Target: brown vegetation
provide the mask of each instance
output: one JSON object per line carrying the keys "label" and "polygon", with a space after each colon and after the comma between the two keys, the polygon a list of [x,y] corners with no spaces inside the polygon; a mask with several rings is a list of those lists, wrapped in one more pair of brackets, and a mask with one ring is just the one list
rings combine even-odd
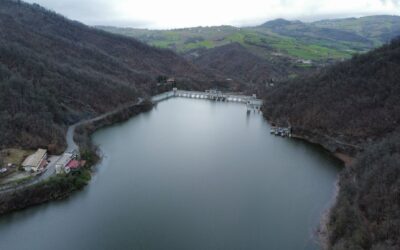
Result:
{"label": "brown vegetation", "polygon": [[18,1],[4,0],[0,2],[0,149],[8,147],[28,148],[45,147],[59,153],[65,146],[64,136],[67,126],[81,119],[94,116],[109,111],[122,104],[135,101],[138,96],[148,96],[156,85],[156,79],[159,75],[174,76],[181,86],[195,89],[206,88],[213,84],[214,78],[204,74],[195,67],[171,51],[153,48],[133,39],[94,29],[77,22],[69,20],[38,5],[33,5]]}
{"label": "brown vegetation", "polygon": [[297,65],[287,58],[283,57],[272,60],[266,60],[266,59],[255,55],[242,45],[238,43],[232,43],[211,49],[204,49],[198,58],[192,58],[192,61],[200,68],[210,71],[214,74],[220,74],[231,79],[236,82],[243,82],[247,89],[259,86],[264,86],[273,79],[274,80],[286,79],[291,74],[307,72],[307,69],[298,67]]}
{"label": "brown vegetation", "polygon": [[307,131],[319,135],[323,135],[331,138],[338,142],[342,142],[346,144],[362,146],[363,144],[378,140],[387,134],[394,131],[400,124],[400,81],[400,39],[390,44],[366,54],[356,56],[350,60],[321,70],[313,75],[300,78],[286,83],[268,92],[265,97],[266,117],[279,123],[291,124],[293,128],[301,133]]}

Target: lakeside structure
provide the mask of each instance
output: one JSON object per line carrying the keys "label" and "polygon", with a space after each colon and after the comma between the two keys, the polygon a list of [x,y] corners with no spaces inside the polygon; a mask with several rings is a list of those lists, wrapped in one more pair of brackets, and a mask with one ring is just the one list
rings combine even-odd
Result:
{"label": "lakeside structure", "polygon": [[292,131],[291,127],[271,127],[270,133],[277,136],[288,137],[292,137]]}
{"label": "lakeside structure", "polygon": [[254,94],[250,96],[242,95],[235,93],[225,93],[221,91],[215,90],[207,90],[203,92],[201,91],[191,91],[179,90],[176,88],[171,89],[173,90],[151,97],[151,101],[155,103],[164,100],[175,97],[180,97],[198,99],[204,99],[225,102],[236,102],[246,104],[247,111],[260,111],[263,103],[262,99],[257,99],[256,95]]}
{"label": "lakeside structure", "polygon": [[55,168],[56,170],[56,174],[66,174],[70,173],[70,172],[78,169],[86,163],[85,161],[79,161],[78,158],[78,154],[74,152],[66,152],[60,157],[56,164]]}

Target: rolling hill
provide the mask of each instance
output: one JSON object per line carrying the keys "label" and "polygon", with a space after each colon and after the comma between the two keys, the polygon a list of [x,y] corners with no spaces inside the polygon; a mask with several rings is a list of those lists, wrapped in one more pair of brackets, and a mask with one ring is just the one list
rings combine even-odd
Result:
{"label": "rolling hill", "polygon": [[368,17],[343,19],[325,20],[309,23],[279,19],[270,21],[255,27],[247,27],[239,28],[231,26],[202,27],[168,30],[153,30],[99,26],[97,27],[115,33],[134,37],[153,46],[172,49],[182,54],[190,53],[199,49],[209,49],[225,45],[234,42],[239,43],[253,53],[267,59],[278,56],[304,60],[312,60],[317,64],[325,63],[334,60],[349,58],[355,53],[368,51],[389,41],[400,33],[400,16],[369,16]]}
{"label": "rolling hill", "polygon": [[373,16],[357,18],[336,19],[330,20],[325,20],[314,22],[314,26],[321,28],[326,28],[339,30],[351,32],[366,38],[374,44],[374,45],[379,46],[389,41],[394,37],[398,36],[400,32],[399,20],[399,16],[392,16],[382,15],[380,16]]}
{"label": "rolling hill", "polygon": [[358,55],[347,61],[321,69],[312,75],[298,78],[281,85],[267,93],[266,106],[273,107],[267,114],[270,119],[280,123],[289,123],[294,127],[302,131],[312,131],[317,134],[326,135],[360,146],[365,143],[377,140],[394,131],[400,124],[400,107],[398,103],[400,99],[400,40],[395,40],[390,44],[362,55]]}
{"label": "rolling hill", "polygon": [[[236,71],[241,64],[243,69],[250,69],[251,74],[241,74],[241,80],[250,84],[255,83],[259,85],[268,82],[271,78],[277,81],[293,78],[305,72],[311,71],[316,67],[328,65],[350,58],[354,53],[363,53],[383,44],[400,33],[400,16],[370,16],[369,17],[329,20],[308,23],[278,19],[270,21],[258,26],[240,28],[229,26],[202,27],[168,30],[155,30],[109,27],[102,26],[96,27],[103,30],[136,38],[150,45],[161,48],[168,48],[177,52],[201,67],[226,78],[238,78],[238,73],[246,73],[245,70]],[[235,60],[226,54],[228,48],[235,49]],[[239,44],[241,49],[236,45],[230,44]]]}

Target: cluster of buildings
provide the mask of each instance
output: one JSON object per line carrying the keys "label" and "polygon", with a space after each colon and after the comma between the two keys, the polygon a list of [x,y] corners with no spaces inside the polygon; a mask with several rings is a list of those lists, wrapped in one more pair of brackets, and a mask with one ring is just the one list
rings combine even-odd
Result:
{"label": "cluster of buildings", "polygon": [[287,137],[291,137],[292,135],[292,131],[290,127],[272,127],[270,131],[271,134],[278,136]]}
{"label": "cluster of buildings", "polygon": [[[25,171],[38,174],[43,173],[46,169],[47,165],[51,162],[48,159],[48,154],[46,149],[38,149],[36,152],[30,155],[23,161],[22,166]],[[86,162],[79,160],[79,155],[75,152],[69,152],[65,153],[56,160],[55,161],[55,169],[57,174],[63,174],[63,173],[67,174],[78,169],[86,164]]]}
{"label": "cluster of buildings", "polygon": [[67,174],[71,172],[71,171],[75,171],[82,167],[86,164],[86,161],[80,160],[78,159],[79,157],[77,153],[73,152],[69,153],[65,153],[60,157],[55,166],[56,172],[56,174]]}

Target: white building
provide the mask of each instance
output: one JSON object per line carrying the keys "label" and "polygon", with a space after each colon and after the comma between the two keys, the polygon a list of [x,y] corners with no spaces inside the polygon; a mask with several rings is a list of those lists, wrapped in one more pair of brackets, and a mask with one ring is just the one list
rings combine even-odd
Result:
{"label": "white building", "polygon": [[60,174],[64,173],[68,174],[70,171],[69,167],[67,167],[67,164],[76,156],[72,153],[64,153],[57,162],[55,167],[56,169],[56,174]]}
{"label": "white building", "polygon": [[47,150],[45,149],[38,149],[34,154],[30,155],[26,158],[22,164],[23,167],[25,171],[31,171],[35,172],[39,171],[39,169],[45,166],[47,157]]}
{"label": "white building", "polygon": [[58,164],[55,166],[56,172],[56,174],[63,174],[63,173],[67,174],[71,171],[69,167]]}

